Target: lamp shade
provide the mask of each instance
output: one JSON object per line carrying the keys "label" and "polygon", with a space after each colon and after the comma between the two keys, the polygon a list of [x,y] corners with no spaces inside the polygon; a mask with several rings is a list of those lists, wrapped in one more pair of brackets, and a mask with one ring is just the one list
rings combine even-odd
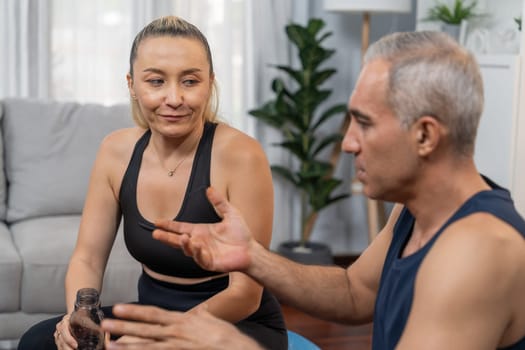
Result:
{"label": "lamp shade", "polygon": [[349,12],[388,12],[407,13],[411,12],[411,0],[324,0],[324,9],[328,11]]}

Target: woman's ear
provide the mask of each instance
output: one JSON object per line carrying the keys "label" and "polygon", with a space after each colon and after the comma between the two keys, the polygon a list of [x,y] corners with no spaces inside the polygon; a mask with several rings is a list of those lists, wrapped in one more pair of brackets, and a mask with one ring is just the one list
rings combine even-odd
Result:
{"label": "woman's ear", "polygon": [[414,123],[413,128],[414,132],[413,133],[417,149],[420,156],[427,156],[434,151],[440,144],[444,135],[445,130],[442,124],[435,118],[431,116],[422,116]]}
{"label": "woman's ear", "polygon": [[135,100],[136,100],[136,95],[134,91],[133,84],[133,79],[129,73],[126,76],[127,83],[129,92],[132,99]]}

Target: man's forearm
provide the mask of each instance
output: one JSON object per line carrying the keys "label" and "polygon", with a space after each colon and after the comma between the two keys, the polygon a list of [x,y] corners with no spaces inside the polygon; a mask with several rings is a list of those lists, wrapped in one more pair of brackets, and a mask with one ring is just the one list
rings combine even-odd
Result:
{"label": "man's forearm", "polygon": [[346,321],[351,310],[351,293],[345,269],[334,266],[316,266],[299,264],[269,251],[257,243],[252,249],[250,266],[245,272],[272,292],[281,302],[299,309],[320,318],[335,321]]}

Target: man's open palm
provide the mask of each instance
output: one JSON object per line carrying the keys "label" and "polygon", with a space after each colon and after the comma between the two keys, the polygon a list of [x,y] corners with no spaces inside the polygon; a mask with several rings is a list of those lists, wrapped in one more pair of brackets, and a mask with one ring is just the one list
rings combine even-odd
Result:
{"label": "man's open palm", "polygon": [[168,245],[182,248],[186,255],[191,256],[202,267],[208,270],[225,272],[245,270],[249,265],[250,261],[248,252],[250,247],[254,242],[250,232],[244,220],[237,209],[232,206],[220,193],[212,188],[208,188],[207,195],[211,203],[223,219],[221,222],[210,224],[198,224],[166,220],[155,222],[156,229],[152,232],[154,238]]}

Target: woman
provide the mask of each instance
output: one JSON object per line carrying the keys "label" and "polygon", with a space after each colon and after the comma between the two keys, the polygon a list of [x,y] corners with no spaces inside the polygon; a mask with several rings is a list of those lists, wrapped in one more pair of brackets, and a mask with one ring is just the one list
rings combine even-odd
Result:
{"label": "woman", "polygon": [[[201,268],[181,251],[164,245],[151,237],[154,220],[167,218],[193,222],[218,222],[220,218],[206,198],[205,189],[211,185],[223,193],[241,212],[261,243],[267,247],[271,239],[273,208],[273,190],[268,162],[260,145],[252,138],[216,120],[216,113],[212,101],[215,94],[214,73],[211,54],[206,38],[196,27],[177,17],[163,17],[148,24],[136,37],[132,46],[127,80],[136,127],[119,130],[107,136],[101,145],[93,168],[76,246],[70,261],[66,279],[67,314],[63,317],[42,322],[26,333],[20,342],[19,349],[40,349],[47,341],[49,348],[74,349],[77,344],[69,330],[69,316],[73,309],[77,290],[84,287],[93,287],[100,290],[106,263],[122,216],[124,220],[124,234],[128,250],[143,266],[143,273],[138,283],[139,304],[154,305],[165,309],[191,312],[203,307],[216,316],[232,323],[269,349],[287,349],[286,331],[279,305],[274,297],[253,280],[241,273],[218,274]],[[118,341],[139,341],[124,336]],[[111,308],[104,308],[105,315],[111,316]]]}

